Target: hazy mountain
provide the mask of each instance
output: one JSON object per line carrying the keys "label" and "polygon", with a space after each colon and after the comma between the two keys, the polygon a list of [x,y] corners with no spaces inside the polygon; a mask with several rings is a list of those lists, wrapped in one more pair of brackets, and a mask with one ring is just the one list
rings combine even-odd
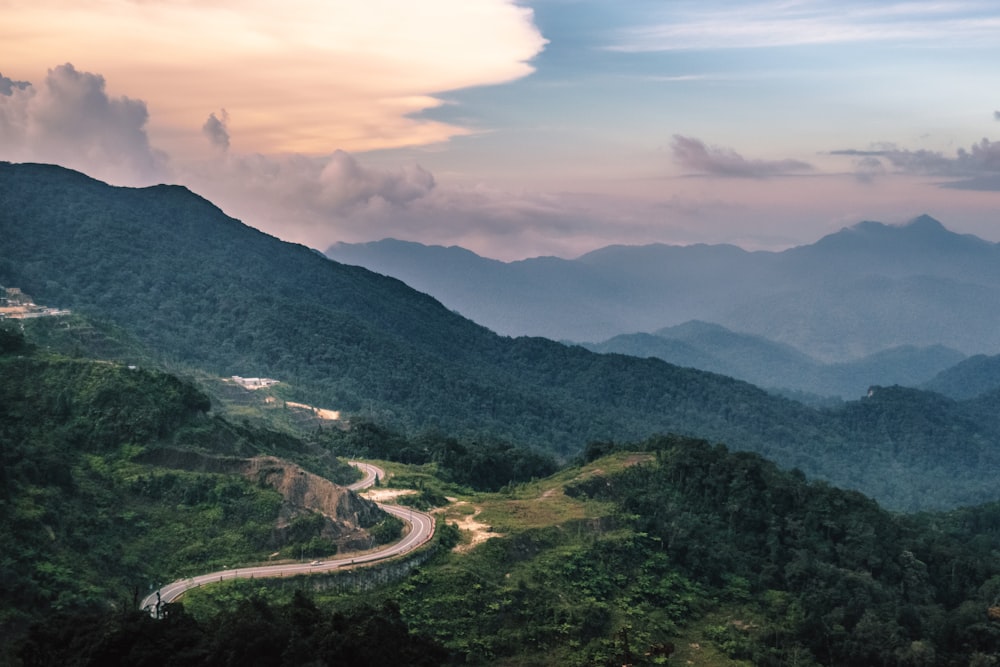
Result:
{"label": "hazy mountain", "polygon": [[1000,246],[972,236],[955,234],[927,215],[902,227],[864,221],[807,245],[780,252],[747,252],[732,246],[610,246],[568,261],[542,257],[507,264],[481,258],[459,248],[435,248],[389,240],[359,245],[335,244],[326,253],[332,258],[394,276],[497,332],[512,335],[541,335],[560,340],[597,341],[639,331],[648,332],[698,319],[795,347],[821,362],[851,361],[892,347],[944,345],[968,354],[1000,351]]}
{"label": "hazy mountain", "polygon": [[957,399],[966,399],[978,397],[1000,389],[1000,355],[989,356],[983,355],[976,355],[942,371],[924,385],[924,388]]}
{"label": "hazy mountain", "polygon": [[734,332],[715,324],[693,321],[678,326],[661,329],[652,334],[629,334],[617,336],[600,343],[583,345],[589,349],[599,352],[612,352],[643,357],[656,357],[677,365],[696,368],[735,377],[765,388],[790,390],[823,396],[860,397],[873,385],[890,385],[919,386],[964,358],[960,352],[939,345],[922,348],[904,346],[882,351],[855,361],[826,365],[787,345],[773,342],[762,337]]}
{"label": "hazy mountain", "polygon": [[[21,288],[39,302],[114,323],[173,364],[197,367],[215,375],[271,376],[289,385],[289,397],[416,434],[432,430],[463,437],[504,439],[570,457],[592,440],[630,440],[661,431],[695,435],[761,453],[779,463],[871,494],[895,508],[953,506],[996,497],[994,472],[1000,465],[1000,429],[991,406],[978,402],[957,402],[932,394],[885,390],[836,412],[819,412],[731,378],[648,359],[600,354],[538,338],[502,338],[398,281],[329,260],[312,250],[267,236],[226,216],[212,204],[181,187],[114,188],[57,166],[0,164],[0,285]],[[919,410],[920,420],[911,421],[912,404],[934,408]]]}

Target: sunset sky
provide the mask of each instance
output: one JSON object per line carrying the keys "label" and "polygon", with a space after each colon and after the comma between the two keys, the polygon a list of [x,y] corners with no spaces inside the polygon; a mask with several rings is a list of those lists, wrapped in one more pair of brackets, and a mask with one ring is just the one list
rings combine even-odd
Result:
{"label": "sunset sky", "polygon": [[777,249],[811,241],[865,218],[897,223],[927,212],[952,229],[1000,242],[1000,2],[946,2],[662,0],[364,0],[0,0],[0,160],[55,162],[119,185],[184,184],[249,224],[285,239],[324,249],[336,241],[358,242],[390,237],[469,248],[485,256],[508,259],[549,254],[570,257],[610,243],[734,243],[750,249]]}

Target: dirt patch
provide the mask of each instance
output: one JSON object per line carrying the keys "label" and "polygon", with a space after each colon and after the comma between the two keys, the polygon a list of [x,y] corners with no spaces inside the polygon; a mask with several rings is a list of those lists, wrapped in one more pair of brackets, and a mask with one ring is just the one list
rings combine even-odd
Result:
{"label": "dirt patch", "polygon": [[394,500],[401,496],[417,494],[417,490],[407,489],[376,489],[372,488],[360,493],[363,497],[376,502],[384,502]]}
{"label": "dirt patch", "polygon": [[287,407],[309,411],[315,416],[321,419],[331,421],[340,421],[340,411],[318,408],[304,404],[289,401],[284,403]]}
{"label": "dirt patch", "polygon": [[[453,520],[449,519],[449,522],[454,523],[460,530],[469,535],[469,539],[468,543],[463,542],[455,547],[455,552],[465,552],[469,551],[479,544],[493,537],[500,537],[503,535],[492,531],[492,527],[482,523],[476,519],[481,512],[481,508],[476,507],[473,513],[458,519]],[[468,505],[464,500],[456,504],[457,506]]]}

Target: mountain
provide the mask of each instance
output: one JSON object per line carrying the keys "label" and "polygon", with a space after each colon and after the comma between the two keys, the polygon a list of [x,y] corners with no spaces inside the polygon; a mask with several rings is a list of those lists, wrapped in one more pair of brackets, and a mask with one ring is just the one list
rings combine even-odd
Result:
{"label": "mountain", "polygon": [[940,372],[922,387],[928,390],[934,391],[956,399],[968,399],[975,398],[1000,389],[1000,355],[989,356],[983,355],[976,355],[964,360],[951,367]]}
{"label": "mountain", "polygon": [[35,301],[118,326],[175,368],[189,367],[218,376],[270,377],[287,385],[287,399],[344,412],[353,423],[369,420],[411,436],[435,431],[462,438],[498,440],[533,446],[566,459],[577,455],[589,441],[637,440],[658,432],[694,435],[760,453],[784,466],[870,493],[893,509],[953,506],[996,497],[994,471],[1000,464],[1000,431],[988,406],[943,398],[913,426],[893,414],[925,399],[924,394],[888,393],[897,398],[886,407],[880,393],[837,411],[818,411],[725,376],[617,354],[601,354],[539,338],[506,338],[470,321],[397,280],[334,262],[303,246],[282,242],[229,218],[209,202],[180,187],[114,188],[75,172],[51,166],[0,164],[0,238],[4,239],[0,284],[31,294]]}
{"label": "mountain", "polygon": [[493,330],[510,335],[539,335],[559,340],[594,341],[701,320],[789,345],[824,363],[851,361],[892,347],[945,345],[968,355],[1000,351],[1000,265],[1000,246],[972,236],[953,233],[929,216],[920,216],[906,225],[893,226],[867,220],[811,243],[781,252],[748,252],[729,245],[662,246],[608,246],[572,260],[537,258],[508,263],[479,258],[460,248],[439,248],[388,240],[365,244],[337,244],[326,250],[329,257],[396,277]]}
{"label": "mountain", "polygon": [[965,359],[961,353],[940,345],[923,348],[904,346],[882,351],[851,362],[824,364],[787,345],[772,342],[760,336],[737,333],[715,324],[693,321],[683,324],[658,330],[652,334],[624,334],[596,344],[582,344],[588,349],[604,353],[611,352],[643,357],[656,357],[677,365],[696,368],[734,377],[768,389],[788,390],[821,396],[860,397],[873,385],[889,385],[920,386],[938,373]]}

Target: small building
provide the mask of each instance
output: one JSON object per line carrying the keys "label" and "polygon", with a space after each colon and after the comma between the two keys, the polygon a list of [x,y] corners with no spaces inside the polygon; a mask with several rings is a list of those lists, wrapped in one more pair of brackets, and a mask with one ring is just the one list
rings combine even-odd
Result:
{"label": "small building", "polygon": [[254,377],[252,378],[246,378],[233,375],[232,380],[237,384],[248,390],[254,390],[269,387],[279,383],[281,381],[275,379]]}

